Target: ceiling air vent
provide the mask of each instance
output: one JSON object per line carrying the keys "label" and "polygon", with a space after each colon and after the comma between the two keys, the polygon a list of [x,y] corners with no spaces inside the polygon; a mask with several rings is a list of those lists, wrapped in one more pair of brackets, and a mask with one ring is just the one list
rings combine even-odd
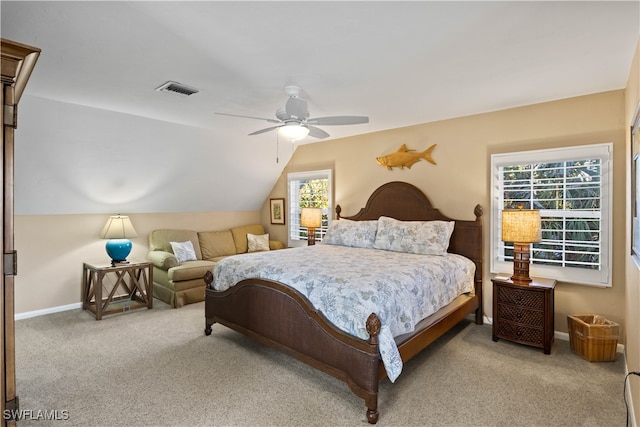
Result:
{"label": "ceiling air vent", "polygon": [[169,81],[156,88],[156,91],[165,92],[169,92],[181,95],[188,96],[200,92],[196,89],[188,86],[177,82]]}

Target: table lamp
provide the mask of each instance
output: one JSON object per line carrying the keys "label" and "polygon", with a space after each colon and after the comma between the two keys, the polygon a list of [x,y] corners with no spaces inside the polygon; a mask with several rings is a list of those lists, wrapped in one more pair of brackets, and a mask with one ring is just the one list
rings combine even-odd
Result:
{"label": "table lamp", "polygon": [[138,236],[128,216],[115,215],[109,218],[105,226],[100,234],[100,238],[105,239],[109,239],[106,244],[106,251],[112,260],[112,264],[126,262],[126,258],[131,251],[132,243],[129,239]]}
{"label": "table lamp", "polygon": [[513,242],[514,246],[514,253],[513,257],[514,267],[514,272],[511,279],[514,283],[521,284],[528,284],[533,280],[529,277],[530,255],[530,244],[541,240],[541,222],[539,210],[523,210],[521,206],[519,209],[507,210],[502,210],[502,241],[507,242]]}
{"label": "table lamp", "polygon": [[308,246],[315,245],[315,228],[321,227],[322,223],[322,210],[318,208],[302,208],[301,213],[300,225],[308,229]]}

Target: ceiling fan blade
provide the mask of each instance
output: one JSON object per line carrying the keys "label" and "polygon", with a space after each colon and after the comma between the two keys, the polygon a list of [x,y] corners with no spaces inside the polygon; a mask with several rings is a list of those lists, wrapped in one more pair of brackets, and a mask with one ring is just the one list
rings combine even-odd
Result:
{"label": "ceiling fan blade", "polygon": [[263,129],[250,133],[249,136],[256,135],[268,132],[269,131],[274,130],[284,125],[282,124],[278,126],[275,126]]}
{"label": "ceiling fan blade", "polygon": [[312,126],[307,125],[306,127],[310,130],[308,135],[312,137],[322,139],[330,136],[327,132],[319,128]]}
{"label": "ceiling fan blade", "polygon": [[241,115],[232,114],[215,112],[214,114],[229,116],[233,117],[246,118],[261,120],[264,120],[270,123],[281,123],[281,121],[275,119],[271,119],[258,117]]}
{"label": "ceiling fan blade", "polygon": [[309,119],[306,123],[314,125],[347,125],[369,123],[369,118],[365,116],[331,116],[329,117],[324,117]]}
{"label": "ceiling fan blade", "polygon": [[287,101],[285,108],[286,112],[289,117],[293,117],[299,119],[306,119],[309,115],[307,106],[307,102],[303,99],[295,97],[290,97]]}

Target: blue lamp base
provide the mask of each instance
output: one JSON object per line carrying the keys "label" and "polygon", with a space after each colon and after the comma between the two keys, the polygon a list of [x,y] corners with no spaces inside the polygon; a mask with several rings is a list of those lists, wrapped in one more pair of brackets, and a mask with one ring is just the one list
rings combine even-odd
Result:
{"label": "blue lamp base", "polygon": [[126,257],[130,254],[132,247],[132,242],[127,239],[109,239],[106,244],[106,250],[108,254],[111,258],[113,263],[121,263],[126,261]]}

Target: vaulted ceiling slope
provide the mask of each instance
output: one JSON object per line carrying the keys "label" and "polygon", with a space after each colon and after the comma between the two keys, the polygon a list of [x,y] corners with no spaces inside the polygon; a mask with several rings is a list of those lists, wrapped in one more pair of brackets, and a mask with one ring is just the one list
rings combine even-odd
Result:
{"label": "vaulted ceiling slope", "polygon": [[[323,128],[336,138],[623,88],[626,82],[639,32],[639,5],[637,1],[446,2],[416,1],[297,2],[239,1],[14,2],[0,2],[2,37],[39,47],[44,51],[25,93],[31,96],[202,129],[210,138],[221,141],[218,155],[236,158],[238,170],[264,161],[265,150],[250,148],[260,144],[275,144],[275,133],[247,136],[252,132],[270,125],[265,121],[215,115],[219,112],[274,119],[276,109],[285,106],[285,85],[300,85],[312,116],[369,115],[370,123]],[[245,184],[243,190],[259,189],[263,200],[283,166],[279,166],[240,178],[270,183],[266,185]],[[199,89],[198,94],[187,97],[153,90],[170,79]],[[226,144],[246,144],[243,157],[227,152]],[[302,143],[317,141],[308,136]]]}

